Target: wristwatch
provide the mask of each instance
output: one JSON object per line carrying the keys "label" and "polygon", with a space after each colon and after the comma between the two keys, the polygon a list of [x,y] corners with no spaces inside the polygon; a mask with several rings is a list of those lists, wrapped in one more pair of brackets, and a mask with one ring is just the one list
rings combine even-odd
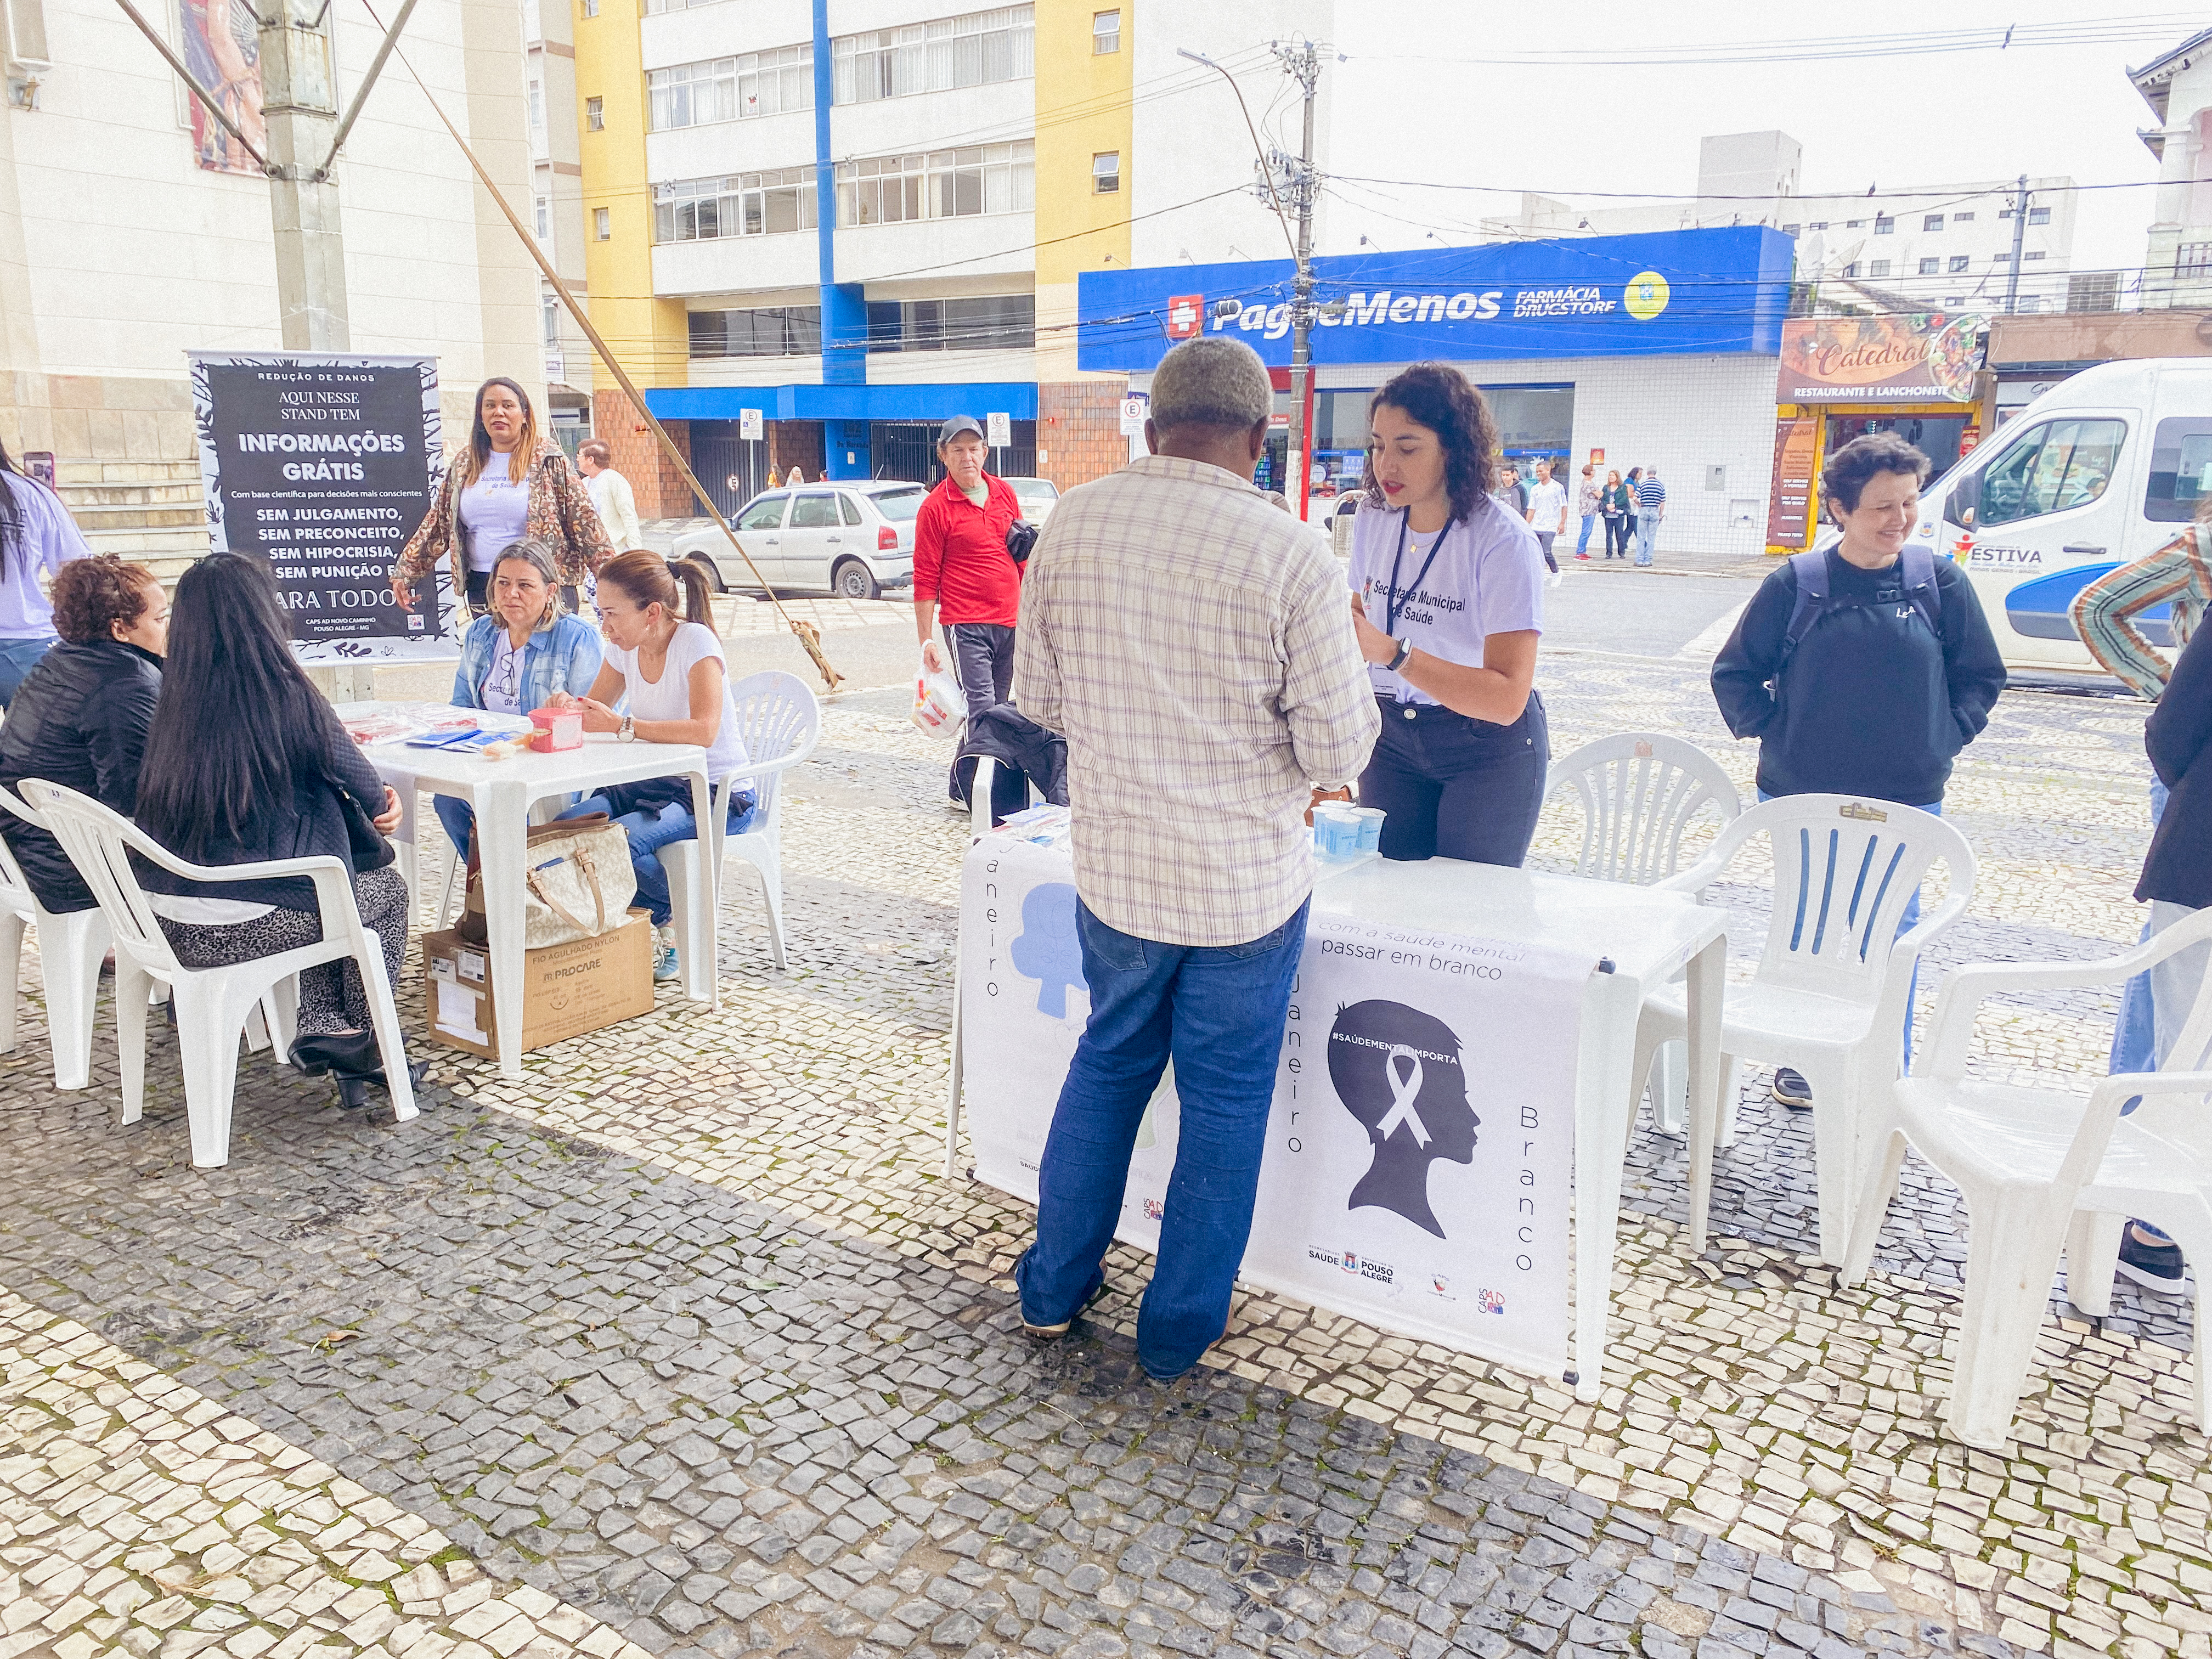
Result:
{"label": "wristwatch", "polygon": [[1412,653],[1413,647],[1410,641],[1404,639],[1396,639],[1393,641],[1396,647],[1395,653],[1387,666],[1389,672],[1396,672],[1401,669]]}
{"label": "wristwatch", "polygon": [[635,738],[635,721],[634,717],[625,714],[617,729],[617,737],[618,741],[626,743],[633,741]]}

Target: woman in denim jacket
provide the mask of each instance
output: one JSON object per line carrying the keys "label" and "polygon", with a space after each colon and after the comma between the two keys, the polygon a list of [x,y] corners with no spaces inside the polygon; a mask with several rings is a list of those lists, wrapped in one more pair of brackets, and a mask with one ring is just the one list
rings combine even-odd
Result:
{"label": "woman in denim jacket", "polygon": [[[557,574],[554,552],[542,539],[526,538],[505,548],[490,575],[488,611],[475,617],[464,635],[452,701],[456,706],[520,715],[546,705],[556,690],[581,695],[593,685],[602,662],[602,643],[597,632],[578,617],[562,613],[556,591]],[[434,810],[463,855],[466,854],[472,821],[470,805],[456,797],[434,796]]]}

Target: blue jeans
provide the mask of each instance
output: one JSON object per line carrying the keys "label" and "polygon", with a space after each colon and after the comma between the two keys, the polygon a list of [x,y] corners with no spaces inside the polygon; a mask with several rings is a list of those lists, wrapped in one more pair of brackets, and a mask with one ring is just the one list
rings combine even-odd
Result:
{"label": "blue jeans", "polygon": [[1581,526],[1576,550],[1577,557],[1585,556],[1593,530],[1598,520],[1598,515],[1595,514],[1585,514],[1581,516]]}
{"label": "blue jeans", "polygon": [[[1919,963],[1916,957],[1911,971],[1902,1033],[1902,1073],[1909,1075],[1912,1054],[1912,1036]],[[1921,909],[1919,888],[1916,885],[1900,915],[1894,938],[1900,938],[1917,922]],[[1942,802],[1917,808],[1938,817],[1942,817]],[[1759,790],[1757,799],[1763,804],[1775,798]]]}
{"label": "blue jeans", "polygon": [[[672,921],[672,907],[666,874],[657,856],[662,848],[696,838],[696,827],[686,781],[659,779],[607,787],[580,801],[556,816],[563,820],[604,811],[626,835],[636,882],[637,902],[647,908],[655,927]],[[752,791],[740,791],[730,796],[726,827],[731,834],[750,830],[757,812],[757,798]],[[674,787],[684,790],[679,798],[668,798]]]}
{"label": "blue jeans", "polygon": [[1642,515],[1638,518],[1636,534],[1638,549],[1635,564],[1646,566],[1652,565],[1656,538],[1662,520],[1652,515]]}
{"label": "blue jeans", "polygon": [[36,639],[0,640],[0,709],[4,709],[12,701],[23,679],[58,641],[56,635]]}
{"label": "blue jeans", "polygon": [[1025,1322],[1049,1325],[1073,1318],[1103,1281],[1101,1265],[1121,1213],[1133,1143],[1148,1102],[1172,1055],[1180,1103],[1180,1128],[1152,1278],[1140,1304],[1137,1356],[1149,1375],[1166,1380],[1187,1372],[1224,1332],[1235,1278],[1247,1246],[1287,1008],[1306,933],[1307,904],[1267,936],[1228,947],[1188,947],[1148,941],[1109,927],[1079,902],[1076,921],[1092,1008],[1060,1095],[1041,1164],[1037,1239],[1014,1267]]}
{"label": "blue jeans", "polygon": [[[2116,1073],[2154,1071],[2157,1064],[2150,973],[2146,972],[2130,978],[2124,986],[2108,1062],[2108,1073]],[[2169,798],[2168,788],[2154,775],[2149,786],[2150,817],[2154,831],[2160,823]],[[2140,938],[2148,941],[2154,931],[2150,921],[2145,921]]]}

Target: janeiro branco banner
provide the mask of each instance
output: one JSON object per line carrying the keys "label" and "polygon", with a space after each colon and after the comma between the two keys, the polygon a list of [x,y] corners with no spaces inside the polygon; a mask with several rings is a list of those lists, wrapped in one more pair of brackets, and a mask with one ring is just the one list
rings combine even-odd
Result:
{"label": "janeiro branco banner", "polygon": [[308,664],[455,660],[459,656],[459,604],[443,572],[418,582],[414,610],[403,610],[393,599],[387,573],[399,551],[424,519],[443,466],[435,358],[343,354],[193,352],[189,356],[210,551],[233,551],[264,559],[275,577],[299,659]]}
{"label": "janeiro branco banner", "polygon": [[1987,320],[1980,315],[1930,310],[1870,316],[1792,319],[1784,324],[1776,397],[1780,404],[1845,402],[1964,402],[1972,400]]}
{"label": "janeiro branco banner", "polygon": [[[1285,1035],[1243,1282],[1534,1374],[1557,1376],[1567,1366],[1574,1109],[1582,1001],[1593,967],[1588,957],[1462,937],[1390,929],[1326,911],[1324,886],[1311,921]],[[1090,1007],[1076,933],[1073,862],[1065,847],[1038,847],[1006,835],[985,837],[969,854],[963,878],[960,980],[964,1091],[978,1177],[1032,1204],[1052,1112]],[[1116,1237],[1146,1251],[1157,1250],[1177,1142],[1179,1106],[1170,1066],[1139,1125]]]}

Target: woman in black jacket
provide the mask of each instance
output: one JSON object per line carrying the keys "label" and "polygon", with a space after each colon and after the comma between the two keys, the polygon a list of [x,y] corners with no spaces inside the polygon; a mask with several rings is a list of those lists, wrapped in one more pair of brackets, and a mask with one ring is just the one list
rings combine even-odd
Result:
{"label": "woman in black jacket", "polygon": [[[136,816],[140,828],[185,860],[216,866],[326,854],[349,860],[362,921],[380,937],[389,981],[396,987],[407,938],[407,891],[385,836],[397,825],[400,807],[294,658],[271,576],[259,562],[226,552],[193,565],[177,584],[172,647],[139,779]],[[186,881],[139,859],[134,866],[179,962],[193,969],[231,965],[313,943],[323,937],[313,885],[307,877],[234,883]],[[349,961],[312,967],[300,975],[299,1034],[292,1058],[310,1074],[336,1072],[343,1104],[362,1104],[362,1085],[385,1081],[365,993],[355,964]],[[352,827],[367,816],[378,831],[357,848]]]}
{"label": "woman in black jacket", "polygon": [[[1955,755],[1984,730],[2007,674],[1976,592],[1958,565],[1916,550],[1911,539],[1929,460],[1894,433],[1863,435],[1829,456],[1821,473],[1822,502],[1843,535],[1832,548],[1784,560],[1759,586],[1713,665],[1711,683],[1721,713],[1735,737],[1759,738],[1759,799],[1828,792],[1887,800],[1939,815]],[[1811,1100],[1801,1074],[1785,1067],[1777,1073],[1774,1094],[1784,1106],[1803,1110]],[[1901,918],[1900,933],[1918,919],[1917,890]],[[1904,1052],[1911,1058],[1908,1012]]]}
{"label": "woman in black jacket", "polygon": [[[18,687],[0,732],[0,784],[15,793],[25,777],[37,777],[80,792],[129,817],[133,811],[141,764],[161,678],[169,605],[158,581],[145,569],[110,555],[69,561],[54,574],[51,593],[54,626],[62,641],[38,661]],[[52,834],[0,811],[0,830],[40,906],[54,915],[90,910],[97,901]]]}

